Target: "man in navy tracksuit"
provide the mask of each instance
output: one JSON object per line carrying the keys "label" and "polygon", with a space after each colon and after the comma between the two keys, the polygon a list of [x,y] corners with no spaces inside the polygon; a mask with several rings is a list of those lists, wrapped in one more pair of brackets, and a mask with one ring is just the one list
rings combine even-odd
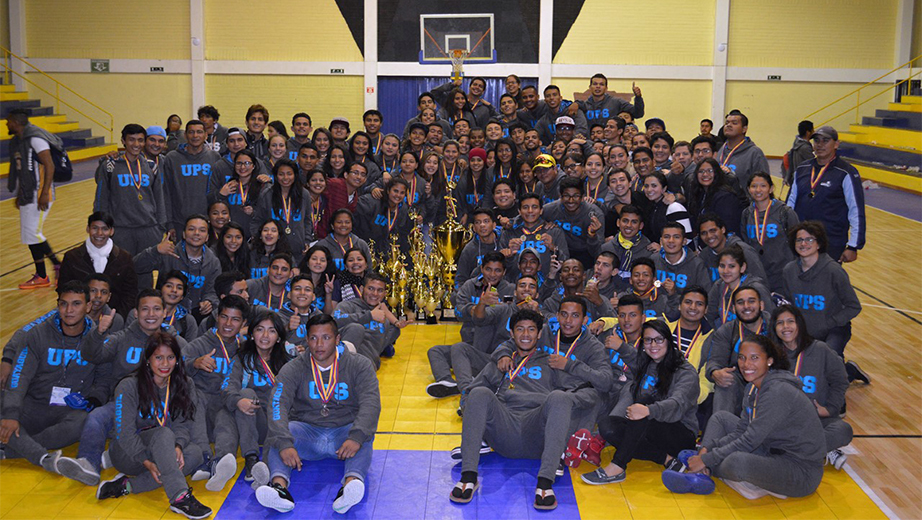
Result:
{"label": "man in navy tracksuit", "polygon": [[797,167],[787,204],[794,209],[801,221],[818,220],[824,223],[829,241],[827,255],[840,262],[850,262],[857,259],[857,251],[865,245],[866,226],[864,197],[861,177],[856,168],[837,155],[839,142],[837,130],[829,126],[823,126],[816,130],[812,137],[816,158]]}

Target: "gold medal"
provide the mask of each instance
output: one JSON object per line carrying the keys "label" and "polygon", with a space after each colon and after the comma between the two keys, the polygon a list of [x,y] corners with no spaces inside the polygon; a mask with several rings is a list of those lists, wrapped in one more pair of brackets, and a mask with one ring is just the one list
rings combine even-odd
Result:
{"label": "gold medal", "polygon": [[509,387],[507,387],[511,390],[513,390],[515,388],[514,384],[510,383]]}
{"label": "gold medal", "polygon": [[143,200],[143,197],[141,193],[139,193],[138,196],[138,200],[141,201]]}
{"label": "gold medal", "polygon": [[290,227],[286,227],[285,229],[285,233],[287,234],[291,234],[291,229]]}

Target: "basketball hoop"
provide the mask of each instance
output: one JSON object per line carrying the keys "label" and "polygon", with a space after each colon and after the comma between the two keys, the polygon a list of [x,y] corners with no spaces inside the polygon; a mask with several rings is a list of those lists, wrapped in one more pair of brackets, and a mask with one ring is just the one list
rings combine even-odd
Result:
{"label": "basketball hoop", "polygon": [[457,81],[463,78],[462,66],[465,59],[470,53],[470,52],[464,49],[453,49],[449,51],[452,67],[452,73],[451,77],[452,81]]}

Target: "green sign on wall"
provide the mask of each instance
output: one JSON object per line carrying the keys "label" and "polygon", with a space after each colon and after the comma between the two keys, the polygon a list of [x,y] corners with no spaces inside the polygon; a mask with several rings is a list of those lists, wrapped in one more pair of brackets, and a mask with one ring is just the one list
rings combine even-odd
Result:
{"label": "green sign on wall", "polygon": [[110,73],[110,64],[108,59],[91,59],[91,73]]}

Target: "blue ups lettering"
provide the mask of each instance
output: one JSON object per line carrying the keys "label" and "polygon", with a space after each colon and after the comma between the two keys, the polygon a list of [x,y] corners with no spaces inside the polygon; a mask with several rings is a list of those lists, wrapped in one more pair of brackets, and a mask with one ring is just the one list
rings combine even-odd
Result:
{"label": "blue ups lettering", "polygon": [[610,118],[609,111],[606,107],[605,109],[587,110],[586,112],[586,116],[588,120],[595,120],[604,118],[606,119]]}
{"label": "blue ups lettering", "polygon": [[560,227],[576,236],[582,236],[583,232],[581,227],[573,225],[568,222],[563,222],[559,220],[555,220],[556,224]]}
{"label": "blue ups lettering", "polygon": [[210,176],[211,172],[211,164],[182,164],[181,167],[181,175],[185,177],[194,177],[199,175],[206,176]]}
{"label": "blue ups lettering", "polygon": [[808,394],[812,394],[816,392],[816,376],[799,376],[803,383],[802,390]]}
{"label": "blue ups lettering", "polygon": [[[118,183],[120,187],[126,187],[134,185],[134,177],[129,174],[118,174]],[[150,186],[150,177],[146,174],[141,174],[141,186]]]}
{"label": "blue ups lettering", "polygon": [[[778,236],[778,224],[768,224],[767,228],[765,232],[766,237],[770,238],[774,238]],[[757,239],[757,228],[755,224],[749,224],[746,228],[747,234],[750,239]]]}
{"label": "blue ups lettering", "polygon": [[126,362],[130,365],[135,365],[139,363],[141,359],[143,348],[141,347],[130,347],[126,353]]}
{"label": "blue ups lettering", "polygon": [[812,310],[821,311],[825,309],[825,297],[821,295],[815,295],[801,294],[797,293],[794,296],[795,305],[799,308],[806,310]]}
{"label": "blue ups lettering", "polygon": [[189,287],[198,289],[203,287],[205,279],[204,275],[197,276],[190,273],[186,271],[182,271],[187,278],[189,283]]}
{"label": "blue ups lettering", "polygon": [[687,275],[663,271],[657,271],[657,279],[664,283],[668,278],[674,281],[677,288],[685,288],[687,285]]}
{"label": "blue ups lettering", "polygon": [[644,389],[649,389],[655,387],[657,382],[657,378],[651,375],[646,375],[643,380],[642,387]]}
{"label": "blue ups lettering", "polygon": [[528,248],[533,248],[540,254],[547,252],[547,247],[544,241],[538,240],[523,240],[523,241],[518,251],[520,252]]}
{"label": "blue ups lettering", "polygon": [[[334,393],[334,398],[338,401],[342,401],[347,400],[350,394],[348,384],[343,382],[344,383],[337,383]],[[309,397],[316,400],[320,400],[320,395],[317,389],[316,383],[313,380],[309,382]]]}
{"label": "blue ups lettering", "polygon": [[50,366],[67,366],[72,361],[76,361],[77,365],[82,366],[87,365],[87,362],[82,359],[78,350],[74,349],[49,348],[47,356],[47,364]]}

